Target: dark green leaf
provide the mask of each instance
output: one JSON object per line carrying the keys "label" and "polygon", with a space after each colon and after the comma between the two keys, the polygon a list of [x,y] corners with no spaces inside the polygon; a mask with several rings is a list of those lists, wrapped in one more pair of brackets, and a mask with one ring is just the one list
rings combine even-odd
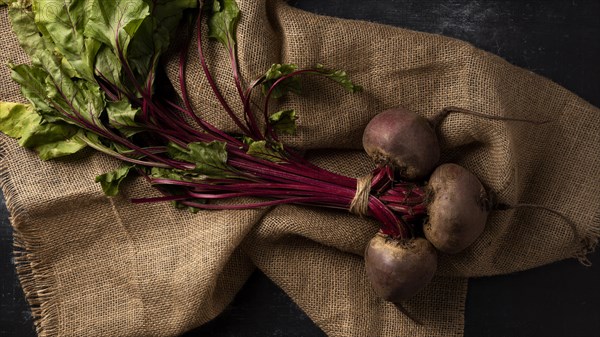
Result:
{"label": "dark green leaf", "polygon": [[240,14],[239,9],[235,0],[212,0],[212,6],[209,11],[208,25],[209,31],[209,37],[213,38],[217,40],[229,49],[233,49],[235,44],[235,30]]}
{"label": "dark green leaf", "polygon": [[107,81],[116,85],[120,88],[124,88],[121,81],[121,76],[122,66],[120,61],[118,57],[109,45],[102,45],[98,52],[96,56],[95,63],[95,73],[99,76]]}
{"label": "dark green leaf", "polygon": [[296,130],[296,122],[295,122],[298,118],[296,112],[292,108],[288,110],[283,110],[275,113],[269,116],[269,123],[278,133],[289,134],[294,134]]}
{"label": "dark green leaf", "polygon": [[118,130],[128,138],[141,131],[138,124],[135,121],[136,116],[141,112],[139,108],[134,109],[127,99],[119,101],[107,103],[106,109],[110,125]]}
{"label": "dark green leaf", "polygon": [[241,140],[243,144],[249,145],[256,141],[252,138],[244,135],[242,135],[240,139]]}
{"label": "dark green leaf", "polygon": [[[145,0],[148,5],[153,6],[153,16],[159,21],[161,25],[167,28],[176,28],[179,24],[182,16],[183,10],[188,9],[197,8],[198,2],[197,0]],[[175,30],[170,33],[174,34]]]}
{"label": "dark green leaf", "polygon": [[194,8],[197,6],[197,1],[187,0],[145,0],[151,11],[152,15],[145,18],[137,30],[130,43],[127,55],[129,64],[140,82],[145,83],[149,74],[153,73],[157,65],[160,55],[166,51],[181,21],[185,9]]}
{"label": "dark green leaf", "polygon": [[145,19],[150,13],[149,5],[142,0],[132,0],[122,1],[92,0],[89,16],[89,20],[84,29],[84,35],[97,40],[112,47],[115,52],[120,48],[126,58],[127,48],[132,37]]}
{"label": "dark green leaf", "polygon": [[[97,84],[83,80],[71,79],[62,67],[57,63],[57,59],[49,51],[39,51],[36,56],[42,69],[50,75],[46,78],[46,90],[48,98],[67,112],[74,115],[78,115],[82,118],[97,125],[101,125],[100,116],[104,109],[105,102],[103,93]],[[74,123],[69,118],[64,117],[62,113],[55,116],[44,115],[44,119],[51,121],[55,118],[61,119],[69,123]]]}
{"label": "dark green leaf", "polygon": [[152,167],[150,171],[150,176],[154,178],[161,178],[174,180],[185,181],[191,181],[191,179],[187,176],[185,171],[175,169]]}
{"label": "dark green leaf", "polygon": [[285,162],[285,158],[282,154],[283,146],[281,143],[268,143],[264,140],[259,141],[254,141],[250,143],[247,153],[252,156],[263,159],[278,163]]}
{"label": "dark green leaf", "polygon": [[105,195],[110,196],[116,196],[119,192],[119,187],[121,183],[131,172],[136,172],[131,170],[135,166],[131,165],[126,165],[120,167],[114,171],[103,174],[96,177],[95,181],[100,183]]}
{"label": "dark green leaf", "polygon": [[155,17],[147,17],[140,26],[136,34],[131,41],[127,55],[129,64],[133,71],[137,79],[141,83],[145,83],[148,75],[153,73],[158,61],[158,57],[162,51],[164,47],[168,46],[170,32],[160,26]]}
{"label": "dark green leaf", "polygon": [[[294,64],[273,64],[267,72],[266,72],[264,80],[262,83],[262,90],[264,95],[266,95],[272,87],[275,82],[281,78],[292,73],[297,70],[297,66]],[[298,77],[293,76],[279,82],[273,89],[271,93],[271,98],[279,98],[285,95],[286,93],[291,92],[298,94],[301,90],[301,85]]]}
{"label": "dark green leaf", "polygon": [[[185,205],[178,201],[172,201],[171,203],[174,207],[178,209],[187,210],[191,213],[193,214],[197,214],[200,210],[199,208],[194,207]],[[197,199],[193,201],[196,203],[206,203],[206,201],[204,200],[199,200]]]}
{"label": "dark green leaf", "polygon": [[322,64],[317,64],[316,68],[319,72],[321,74],[329,78],[338,83],[348,91],[352,93],[362,91],[363,88],[361,86],[353,84],[353,83],[349,78],[346,72],[342,70],[327,69]]}
{"label": "dark green leaf", "polygon": [[226,177],[228,174],[227,158],[226,143],[215,141],[207,143],[201,142],[188,143],[187,149],[173,143],[168,143],[168,153],[171,158],[191,163],[195,165],[194,171],[210,177]]}
{"label": "dark green leaf", "polygon": [[[65,70],[56,64],[55,59],[47,53],[39,52],[37,57],[42,66],[17,65],[11,65],[13,80],[21,85],[21,92],[33,105],[38,112],[43,116],[45,121],[55,122],[60,120],[69,123],[74,123],[58,111],[52,103],[69,112],[72,107],[76,109],[88,120],[97,120],[103,110],[104,104],[103,95],[99,87],[89,82],[71,80]],[[53,76],[48,75],[49,68],[53,70]]]}

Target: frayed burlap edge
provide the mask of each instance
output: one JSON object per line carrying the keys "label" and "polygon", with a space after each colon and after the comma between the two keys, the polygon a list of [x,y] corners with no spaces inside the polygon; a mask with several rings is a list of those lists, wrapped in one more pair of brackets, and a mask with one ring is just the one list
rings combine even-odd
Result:
{"label": "frayed burlap edge", "polygon": [[599,242],[600,238],[600,205],[597,211],[592,220],[591,226],[584,230],[584,234],[585,234],[581,243],[581,247],[575,253],[573,257],[577,259],[581,264],[585,266],[590,267],[592,264],[588,257],[590,255],[595,252]]}
{"label": "frayed burlap edge", "polygon": [[25,208],[18,202],[10,174],[5,161],[7,142],[6,136],[2,135],[0,139],[0,187],[3,192],[6,205],[10,215],[10,220],[13,230],[13,255],[16,272],[25,296],[30,308],[37,335],[41,337],[45,337],[57,335],[57,327],[58,313],[55,293],[56,283],[51,269],[38,254],[41,244],[36,228],[27,226],[27,213]]}

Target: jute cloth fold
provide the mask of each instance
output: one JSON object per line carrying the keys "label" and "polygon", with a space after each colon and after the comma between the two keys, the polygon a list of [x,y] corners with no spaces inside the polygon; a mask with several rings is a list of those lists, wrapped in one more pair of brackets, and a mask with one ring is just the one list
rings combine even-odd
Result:
{"label": "jute cloth fold", "polygon": [[[246,80],[260,76],[272,63],[291,62],[307,67],[318,63],[346,70],[355,82],[365,86],[364,93],[348,94],[327,79],[303,78],[304,94],[285,98],[278,107],[293,107],[300,113],[298,135],[284,139],[288,144],[304,149],[309,159],[331,170],[358,177],[374,168],[361,150],[361,131],[372,116],[386,108],[402,105],[427,117],[446,106],[458,106],[486,114],[552,121],[541,125],[496,121],[457,114],[450,115],[440,126],[444,161],[456,162],[472,170],[503,202],[541,204],[566,214],[575,224],[575,229],[552,213],[535,208],[493,212],[481,239],[460,255],[440,256],[440,270],[427,289],[403,305],[425,324],[418,327],[389,304],[378,299],[367,284],[361,255],[366,243],[378,229],[375,222],[338,211],[292,206],[246,211],[210,211],[191,214],[163,204],[132,205],[127,198],[154,195],[143,179],[128,182],[122,196],[107,199],[93,181],[95,176],[119,165],[113,160],[90,151],[58,161],[44,162],[6,137],[1,136],[1,182],[14,229],[18,273],[41,336],[174,336],[209,321],[224,309],[256,266],[280,286],[329,336],[460,336],[463,332],[463,316],[467,277],[515,272],[571,257],[583,257],[596,244],[600,228],[600,111],[558,85],[459,40],[375,24],[320,16],[294,9],[282,1],[239,0],[242,15],[238,31],[240,69]],[[186,74],[192,102],[197,111],[219,127],[232,129],[207,86],[192,47]],[[213,42],[205,44],[211,70],[232,106],[239,109],[228,63],[223,50]],[[11,33],[0,36],[3,49],[0,61],[27,62]],[[10,81],[8,70],[0,69],[0,100],[22,101],[17,86]],[[176,84],[176,60],[166,64],[171,79]],[[2,8],[0,28],[9,33],[9,24]]]}

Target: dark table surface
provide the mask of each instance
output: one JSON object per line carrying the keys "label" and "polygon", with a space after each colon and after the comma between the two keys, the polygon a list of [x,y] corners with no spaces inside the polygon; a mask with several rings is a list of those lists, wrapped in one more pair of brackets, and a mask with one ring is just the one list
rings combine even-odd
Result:
{"label": "dark table surface", "polygon": [[[496,54],[514,64],[550,78],[595,105],[600,107],[600,0],[537,0],[533,1],[507,0],[470,1],[466,0],[296,0],[290,2],[293,6],[317,13],[340,17],[373,21],[426,32],[437,33],[466,40],[478,47]],[[573,259],[519,273],[470,280],[465,316],[465,336],[600,336],[600,292],[597,287],[600,283],[600,251],[591,255],[592,267],[587,269]],[[261,273],[256,271],[233,302],[221,316],[206,325],[188,333],[184,337],[201,336],[229,337],[306,336],[324,336],[323,332],[313,324],[287,296]],[[9,215],[2,199],[0,206],[0,336],[35,337],[30,314],[14,272],[11,255],[12,233],[8,219]]]}

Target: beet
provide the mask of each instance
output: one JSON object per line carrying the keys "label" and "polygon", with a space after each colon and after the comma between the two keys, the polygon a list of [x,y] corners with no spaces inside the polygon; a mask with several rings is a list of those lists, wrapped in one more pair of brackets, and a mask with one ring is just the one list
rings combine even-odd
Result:
{"label": "beet", "polygon": [[439,161],[440,149],[436,133],[427,119],[409,110],[399,107],[384,111],[377,115],[369,122],[364,131],[362,140],[364,149],[371,158],[380,165],[390,165],[398,171],[401,177],[410,180],[420,179],[428,175]]}
{"label": "beet", "polygon": [[375,292],[386,301],[397,303],[412,297],[426,286],[432,279],[437,268],[437,253],[433,246],[426,240],[422,238],[415,238],[400,240],[392,239],[379,233],[370,240],[365,251],[365,264],[367,276]]}
{"label": "beet", "polygon": [[466,169],[456,164],[448,163],[439,166],[431,175],[426,190],[429,199],[428,212],[428,219],[424,226],[425,237],[441,252],[452,254],[460,252],[472,244],[483,232],[489,212],[490,204],[486,190],[477,177]]}

